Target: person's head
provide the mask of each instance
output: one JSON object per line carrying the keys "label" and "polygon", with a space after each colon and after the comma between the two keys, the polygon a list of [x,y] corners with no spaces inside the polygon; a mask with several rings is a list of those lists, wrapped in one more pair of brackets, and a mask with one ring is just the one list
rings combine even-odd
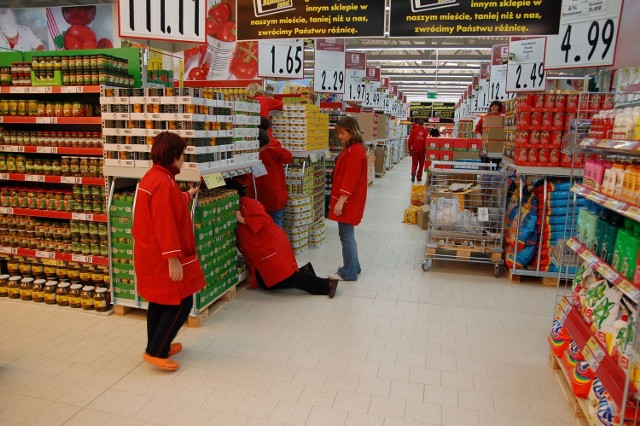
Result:
{"label": "person's head", "polygon": [[151,150],[151,156],[153,163],[164,167],[173,166],[179,169],[181,168],[184,162],[184,153],[187,145],[184,139],[175,133],[165,131],[159,134],[155,138]]}
{"label": "person's head", "polygon": [[241,198],[247,195],[247,188],[245,185],[238,181],[234,179],[228,179],[226,180],[225,181],[226,187],[231,190],[235,190]]}
{"label": "person's head", "polygon": [[356,119],[350,116],[345,116],[338,121],[335,126],[335,129],[338,134],[338,138],[346,147],[354,143],[358,143],[363,142],[363,134]]}
{"label": "person's head", "polygon": [[17,38],[19,34],[17,22],[14,14],[11,9],[6,9],[5,13],[0,16],[0,30],[5,36],[9,40]]}
{"label": "person's head", "polygon": [[259,147],[262,148],[266,146],[269,142],[270,138],[267,132],[261,128],[260,127],[258,137],[259,143]]}
{"label": "person's head", "polygon": [[440,133],[438,128],[436,127],[432,127],[430,131],[430,136],[433,137],[440,137]]}
{"label": "person's head", "polygon": [[503,106],[502,102],[496,100],[496,101],[491,102],[489,109],[489,112],[492,113],[499,114],[497,113],[502,113],[503,107]]}
{"label": "person's head", "polygon": [[261,84],[257,83],[252,83],[247,86],[245,91],[246,95],[248,98],[252,98],[258,95],[263,94],[263,89]]}
{"label": "person's head", "polygon": [[262,130],[268,131],[269,128],[271,128],[271,122],[268,117],[260,116],[260,123],[258,127],[260,129],[264,129]]}
{"label": "person's head", "polygon": [[424,121],[423,119],[419,119],[417,122],[417,125],[421,127],[423,127],[425,122]]}

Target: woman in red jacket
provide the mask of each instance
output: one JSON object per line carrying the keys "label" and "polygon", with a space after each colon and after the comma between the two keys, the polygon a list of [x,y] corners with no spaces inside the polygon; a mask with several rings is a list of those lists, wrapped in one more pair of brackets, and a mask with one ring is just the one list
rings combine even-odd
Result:
{"label": "woman in red jacket", "polygon": [[240,196],[240,208],[236,213],[238,224],[236,231],[236,243],[238,248],[243,255],[251,273],[251,287],[259,287],[266,290],[289,288],[296,288],[315,295],[327,295],[331,298],[335,297],[338,281],[317,277],[310,263],[299,269],[295,256],[285,232],[280,227],[276,226],[260,202],[245,196],[245,187],[237,182],[231,181],[227,185],[237,190]]}
{"label": "woman in red jacket", "polygon": [[353,281],[357,280],[357,276],[361,271],[354,232],[354,227],[360,223],[363,216],[367,193],[367,160],[363,140],[363,135],[358,123],[353,117],[348,116],[339,120],[335,127],[340,141],[344,144],[344,148],[338,157],[334,169],[329,212],[329,219],[337,221],[342,248],[343,264],[336,273],[329,276],[330,279]]}
{"label": "woman in red jacket", "polygon": [[259,157],[263,164],[266,170],[266,174],[254,177],[257,191],[257,200],[263,204],[267,212],[273,219],[276,225],[284,229],[284,221],[283,214],[285,205],[288,199],[286,180],[283,165],[291,163],[293,158],[292,153],[283,147],[277,139],[268,137],[267,131],[270,127],[270,121],[262,116],[259,131]]}
{"label": "woman in red jacket", "polygon": [[204,287],[205,279],[197,254],[193,228],[188,203],[198,190],[181,191],[175,179],[184,162],[185,141],[175,133],[162,132],[155,138],[151,151],[153,166],[144,176],[138,186],[133,219],[132,235],[134,240],[134,265],[139,295],[149,302],[147,317],[148,344],[142,359],[166,371],[175,371],[180,365],[167,357],[181,351],[183,345],[172,342],[189,315],[193,302],[193,294]]}

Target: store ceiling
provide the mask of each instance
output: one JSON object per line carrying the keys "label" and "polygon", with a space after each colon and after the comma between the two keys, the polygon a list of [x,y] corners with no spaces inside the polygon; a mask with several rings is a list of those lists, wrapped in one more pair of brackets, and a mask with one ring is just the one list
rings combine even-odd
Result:
{"label": "store ceiling", "polygon": [[[347,50],[366,51],[369,65],[382,67],[382,75],[390,78],[391,82],[397,84],[402,92],[406,94],[410,101],[427,101],[427,92],[438,92],[438,101],[457,101],[472,81],[474,75],[479,73],[480,62],[488,62],[491,58],[491,45],[507,43],[507,38],[502,37],[448,38],[393,38],[347,39]],[[0,0],[0,8],[39,7],[50,7],[54,2],[50,0]],[[80,5],[103,3],[113,3],[115,0],[55,0],[55,6]],[[313,60],[312,52],[307,52],[305,59],[308,68],[312,68]],[[388,8],[390,0],[387,0],[386,15],[387,35],[389,26]],[[577,76],[583,73],[572,73]]]}

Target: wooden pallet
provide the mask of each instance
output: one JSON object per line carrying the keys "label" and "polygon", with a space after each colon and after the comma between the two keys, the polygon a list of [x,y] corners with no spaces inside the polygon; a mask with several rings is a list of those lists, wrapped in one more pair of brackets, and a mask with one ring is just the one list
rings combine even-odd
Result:
{"label": "wooden pallet", "polygon": [[496,264],[502,263],[502,251],[493,251],[488,249],[484,250],[473,247],[461,246],[447,246],[439,245],[436,247],[426,247],[426,258],[438,258],[438,256],[442,256],[453,257],[461,259],[481,258]]}
{"label": "wooden pallet", "polygon": [[507,268],[508,278],[511,283],[520,283],[528,281],[529,282],[536,282],[544,286],[557,287],[558,283],[558,277],[545,277],[525,276],[521,275],[513,274],[511,268]]}
{"label": "wooden pallet", "polygon": [[554,354],[550,351],[549,356],[549,364],[552,370],[553,375],[557,382],[561,393],[573,418],[574,422],[577,426],[586,426],[594,424],[593,419],[589,412],[589,405],[586,399],[576,397],[573,392],[570,385],[568,372],[566,370],[564,366]]}
{"label": "wooden pallet", "polygon": [[190,327],[201,327],[207,322],[209,318],[213,316],[218,312],[226,307],[228,303],[248,287],[248,279],[246,279],[229,288],[226,292],[221,295],[205,308],[201,309],[198,315],[188,317],[187,324]]}

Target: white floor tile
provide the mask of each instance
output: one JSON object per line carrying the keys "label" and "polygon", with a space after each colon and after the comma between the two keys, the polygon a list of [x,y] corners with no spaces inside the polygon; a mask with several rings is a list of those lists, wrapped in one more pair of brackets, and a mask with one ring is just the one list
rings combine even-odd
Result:
{"label": "white floor tile", "polygon": [[[410,199],[409,160],[404,160],[370,186],[364,220],[355,230],[363,270],[357,282],[341,283],[336,298],[312,297],[298,291],[268,292],[248,290],[241,293],[200,328],[182,328],[178,337],[185,349],[176,358],[182,365],[176,373],[163,372],[141,361],[146,337],[145,313],[105,317],[68,310],[0,299],[0,384],[0,424],[134,425],[157,424],[284,425],[393,425],[518,426],[569,425],[571,420],[546,362],[547,340],[557,290],[537,285],[510,285],[505,278],[495,279],[489,266],[436,261],[429,272],[422,271],[426,231],[400,222]],[[334,272],[341,262],[336,222],[326,221],[327,246],[307,252],[304,256],[322,277]]]}

